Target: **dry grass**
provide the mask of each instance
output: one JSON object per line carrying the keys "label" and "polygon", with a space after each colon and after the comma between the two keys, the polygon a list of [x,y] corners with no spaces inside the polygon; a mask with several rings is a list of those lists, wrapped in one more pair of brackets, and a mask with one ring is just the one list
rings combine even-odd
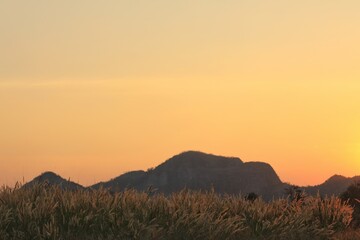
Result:
{"label": "dry grass", "polygon": [[348,231],[337,233],[335,234],[333,239],[336,240],[359,240],[360,238],[360,230],[350,229]]}
{"label": "dry grass", "polygon": [[290,202],[286,198],[266,203],[260,199],[250,202],[241,197],[229,196],[220,196],[212,192],[204,193],[184,191],[167,197],[160,195],[154,195],[132,191],[127,191],[123,193],[112,194],[104,190],[94,191],[79,191],[75,192],[65,191],[55,187],[37,186],[31,189],[15,189],[3,188],[0,192],[0,240],[14,239],[18,240],[27,239],[151,239],[269,239],[357,239],[350,236],[359,236],[359,232],[349,230],[349,226],[353,209],[334,197],[323,199],[319,197],[308,197],[301,201]]}

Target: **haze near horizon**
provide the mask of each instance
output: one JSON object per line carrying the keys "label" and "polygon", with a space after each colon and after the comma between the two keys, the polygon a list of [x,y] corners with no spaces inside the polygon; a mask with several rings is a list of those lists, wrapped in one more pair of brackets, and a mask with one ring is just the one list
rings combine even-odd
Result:
{"label": "haze near horizon", "polygon": [[250,1],[121,1],[90,1],[30,2],[0,1],[0,170],[0,184],[13,184],[20,179],[30,180],[42,172],[50,170],[85,185],[108,179],[127,171],[154,167],[174,155],[187,150],[197,150],[218,155],[239,157],[244,161],[262,161],[271,164],[282,180],[300,185],[318,184],[334,174],[349,176],[360,175],[360,18],[358,14],[360,1],[311,1],[291,2],[283,0],[272,2],[262,0]]}

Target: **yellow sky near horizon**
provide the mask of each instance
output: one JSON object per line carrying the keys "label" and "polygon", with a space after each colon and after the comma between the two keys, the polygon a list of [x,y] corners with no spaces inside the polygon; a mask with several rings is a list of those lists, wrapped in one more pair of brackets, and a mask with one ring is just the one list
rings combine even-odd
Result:
{"label": "yellow sky near horizon", "polygon": [[154,167],[172,156],[186,150],[197,150],[220,155],[240,157],[244,161],[261,161],[270,163],[283,181],[304,185],[320,183],[335,173],[349,176],[360,175],[360,31],[359,1],[310,1],[292,2],[281,0],[273,2],[263,0],[231,1],[114,1],[99,2],[94,0],[83,1],[33,2],[0,0],[0,170],[0,184],[12,184],[17,180],[29,180],[44,171],[50,170],[85,185],[109,179],[127,171]]}

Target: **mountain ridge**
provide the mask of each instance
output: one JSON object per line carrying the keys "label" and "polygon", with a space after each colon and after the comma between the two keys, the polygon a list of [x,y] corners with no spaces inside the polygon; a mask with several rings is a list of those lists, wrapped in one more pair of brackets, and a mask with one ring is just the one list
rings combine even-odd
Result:
{"label": "mountain ridge", "polygon": [[[284,189],[289,188],[290,184],[282,182],[276,172],[269,163],[255,161],[243,162],[239,157],[227,157],[195,151],[186,151],[172,157],[157,166],[146,171],[140,170],[127,172],[109,180],[110,181],[100,182],[90,186],[84,187],[79,184],[64,179],[52,172],[46,172],[35,178],[23,187],[33,186],[35,182],[42,182],[46,181],[50,184],[60,185],[62,188],[71,190],[84,189],[94,189],[105,188],[115,192],[130,189],[145,191],[151,186],[159,192],[166,194],[179,191],[185,188],[193,190],[209,190],[213,189],[217,192],[223,194],[246,194],[253,192],[261,196],[265,199],[277,198],[283,196],[285,192]],[[350,178],[335,174],[324,182],[318,185],[302,187],[307,193],[314,195],[319,192],[322,195],[337,195],[345,191],[350,184],[355,181],[360,181],[360,176],[355,176]]]}
{"label": "mountain ridge", "polygon": [[305,187],[304,188],[307,193],[314,195],[318,193],[318,192],[322,195],[338,195],[344,192],[351,184],[356,182],[360,182],[360,176],[346,177],[338,174],[334,174],[329,178],[322,183],[317,185]]}

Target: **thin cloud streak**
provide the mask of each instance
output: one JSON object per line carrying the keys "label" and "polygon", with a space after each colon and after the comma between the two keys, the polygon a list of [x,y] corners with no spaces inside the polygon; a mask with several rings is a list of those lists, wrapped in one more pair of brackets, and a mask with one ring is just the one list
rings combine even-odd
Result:
{"label": "thin cloud streak", "polygon": [[51,87],[49,88],[56,87],[54,88],[63,87],[88,87],[109,86],[114,86],[118,85],[118,82],[113,80],[87,80],[89,81],[83,80],[54,80],[50,81],[0,81],[0,88],[46,88]]}

